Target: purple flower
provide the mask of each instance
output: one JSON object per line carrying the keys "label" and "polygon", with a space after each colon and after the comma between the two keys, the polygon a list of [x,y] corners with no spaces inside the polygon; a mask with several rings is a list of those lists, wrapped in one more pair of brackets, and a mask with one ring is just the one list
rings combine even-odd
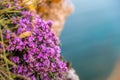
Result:
{"label": "purple flower", "polygon": [[19,63],[20,61],[19,57],[12,57],[9,59],[15,63]]}
{"label": "purple flower", "polygon": [[[5,39],[9,39],[8,46],[6,47],[7,51],[11,51],[12,53],[10,57],[10,60],[17,64],[18,67],[12,67],[12,71],[17,74],[19,74],[27,77],[31,80],[36,80],[38,76],[41,80],[53,80],[56,76],[57,80],[61,80],[62,78],[62,75],[67,72],[67,69],[66,62],[62,61],[60,58],[61,54],[60,56],[61,51],[60,46],[59,47],[60,42],[58,38],[56,37],[54,33],[51,29],[51,27],[53,23],[52,21],[45,21],[41,19],[38,15],[29,11],[22,11],[21,14],[23,16],[22,18],[16,17],[13,18],[13,23],[17,25],[18,25],[18,27],[15,31],[11,32],[12,31],[7,31],[8,35],[7,33],[6,35],[6,31],[4,32],[3,33]],[[30,35],[23,38],[19,37],[22,33],[26,32],[28,31],[32,33]],[[15,34],[15,36],[10,35],[12,34]],[[51,73],[52,77],[50,75]],[[59,76],[60,74],[61,76]]]}
{"label": "purple flower", "polygon": [[36,80],[36,77],[34,76],[30,77],[33,79],[31,80]]}

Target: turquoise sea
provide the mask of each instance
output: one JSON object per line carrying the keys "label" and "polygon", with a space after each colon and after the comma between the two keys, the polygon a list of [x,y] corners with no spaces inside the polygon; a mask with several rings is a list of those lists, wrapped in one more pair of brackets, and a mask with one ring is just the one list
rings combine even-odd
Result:
{"label": "turquoise sea", "polygon": [[117,59],[120,58],[120,0],[72,0],[73,3],[75,7],[74,13],[72,14],[68,17],[61,35],[60,40],[61,38],[62,48],[62,54],[68,61],[72,62],[73,66],[76,70],[81,80],[106,80],[106,77],[108,77],[112,70]]}

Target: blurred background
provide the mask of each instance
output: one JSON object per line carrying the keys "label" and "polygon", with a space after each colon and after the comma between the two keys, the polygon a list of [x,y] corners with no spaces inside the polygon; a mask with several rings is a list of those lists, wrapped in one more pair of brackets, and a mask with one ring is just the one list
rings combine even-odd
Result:
{"label": "blurred background", "polygon": [[[76,71],[79,76],[81,80],[107,80],[108,76],[109,77],[113,70],[116,64],[116,63],[120,57],[120,8],[120,0],[72,0],[73,5],[74,3],[75,8],[74,13],[70,16],[69,17],[66,22],[60,38],[61,39],[62,47],[62,54],[65,58],[68,61],[72,62],[73,66],[76,70]],[[115,79],[118,80],[120,79]]]}

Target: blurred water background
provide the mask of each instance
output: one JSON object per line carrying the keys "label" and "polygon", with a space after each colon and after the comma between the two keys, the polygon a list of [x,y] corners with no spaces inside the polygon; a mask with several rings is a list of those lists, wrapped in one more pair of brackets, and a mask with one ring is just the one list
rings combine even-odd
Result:
{"label": "blurred water background", "polygon": [[60,38],[61,39],[62,47],[62,54],[68,61],[72,62],[73,66],[76,70],[81,80],[106,80],[106,79],[110,74],[118,57],[120,54],[120,0],[72,0],[73,4],[75,5],[75,9],[74,13],[70,16],[69,17],[66,22]]}

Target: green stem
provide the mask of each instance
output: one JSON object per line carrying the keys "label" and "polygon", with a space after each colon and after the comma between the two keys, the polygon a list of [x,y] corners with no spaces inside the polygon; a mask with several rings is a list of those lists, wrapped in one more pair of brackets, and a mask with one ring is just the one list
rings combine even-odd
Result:
{"label": "green stem", "polygon": [[1,55],[0,56],[0,57],[7,61],[7,63],[16,67],[16,64],[7,59],[5,56]]}
{"label": "green stem", "polygon": [[1,10],[0,9],[0,14],[2,14],[7,11],[9,11],[15,8],[15,6],[8,8]]}
{"label": "green stem", "polygon": [[[1,34],[0,35],[2,43],[3,53],[4,57],[6,58],[6,53],[4,44],[2,32],[1,25],[0,27],[0,32]],[[5,62],[7,71],[9,71],[9,69],[8,64],[6,59],[5,58]],[[8,76],[11,78],[10,73],[8,73]],[[13,79],[11,79],[11,80],[12,80]]]}
{"label": "green stem", "polygon": [[3,79],[1,80],[5,80],[5,79],[2,75],[1,73],[0,75],[0,80]]}
{"label": "green stem", "polygon": [[14,13],[20,13],[22,11],[18,11],[14,10],[12,11],[7,11],[5,12]]}

